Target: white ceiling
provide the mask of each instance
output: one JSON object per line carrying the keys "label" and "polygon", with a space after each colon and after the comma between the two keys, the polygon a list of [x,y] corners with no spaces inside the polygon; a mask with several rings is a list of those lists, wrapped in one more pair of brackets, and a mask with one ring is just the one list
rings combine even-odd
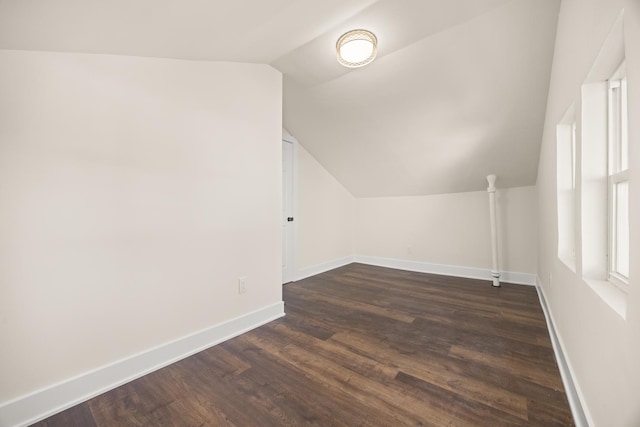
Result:
{"label": "white ceiling", "polygon": [[[491,173],[498,175],[498,188],[535,184],[557,20],[560,0],[111,0],[0,0],[0,48],[115,54],[203,60],[268,63],[284,73],[284,126],[356,197],[418,195],[480,190],[487,187],[485,176]],[[368,28],[379,37],[379,57],[367,67],[355,69],[342,68],[335,59],[335,42],[341,34],[352,28]]]}

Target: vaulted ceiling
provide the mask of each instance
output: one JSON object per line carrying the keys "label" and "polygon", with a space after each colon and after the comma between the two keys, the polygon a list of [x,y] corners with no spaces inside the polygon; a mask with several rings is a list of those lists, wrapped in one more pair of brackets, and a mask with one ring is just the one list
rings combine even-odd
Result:
{"label": "vaulted ceiling", "polygon": [[[180,0],[111,0],[102,2],[82,0],[0,0],[0,48],[130,55],[198,60],[250,62],[270,64],[284,73],[284,127],[356,197],[421,195],[486,189],[485,175],[496,173],[500,188],[535,184],[559,5],[559,0]],[[343,68],[335,59],[335,42],[341,34],[357,27],[373,31],[379,39],[379,55],[371,65],[358,69]]]}

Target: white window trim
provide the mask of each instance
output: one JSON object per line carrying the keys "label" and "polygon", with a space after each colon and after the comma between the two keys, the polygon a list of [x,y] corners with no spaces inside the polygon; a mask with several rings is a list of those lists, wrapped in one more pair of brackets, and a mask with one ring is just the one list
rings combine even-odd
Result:
{"label": "white window trim", "polygon": [[[616,185],[623,182],[629,182],[629,176],[628,163],[626,169],[622,169],[621,158],[622,141],[628,137],[628,118],[626,89],[627,89],[624,60],[608,82],[608,117],[607,121],[608,125],[608,160],[608,184],[607,188],[608,220],[608,281],[626,294],[629,289],[629,278],[616,271],[618,245],[616,239],[617,234],[616,211],[617,204]],[[620,99],[614,101],[614,91],[620,87]],[[614,111],[614,106],[620,107]],[[619,123],[614,123],[614,120],[619,120]]]}
{"label": "white window trim", "polygon": [[580,94],[580,115],[578,125],[579,178],[578,182],[580,206],[578,265],[579,273],[585,282],[603,302],[622,318],[626,320],[626,313],[628,294],[609,279],[609,192],[610,160],[608,124],[609,118],[609,80],[622,79],[625,68],[618,66],[624,63],[624,47],[623,12],[621,12],[613,25],[581,87]]}
{"label": "white window trim", "polygon": [[609,212],[608,217],[609,245],[608,252],[609,256],[608,275],[608,280],[623,291],[628,293],[629,279],[615,270],[617,253],[617,245],[616,238],[617,234],[614,209],[617,204],[615,188],[616,184],[629,181],[629,169],[608,176],[608,182],[608,208]]}

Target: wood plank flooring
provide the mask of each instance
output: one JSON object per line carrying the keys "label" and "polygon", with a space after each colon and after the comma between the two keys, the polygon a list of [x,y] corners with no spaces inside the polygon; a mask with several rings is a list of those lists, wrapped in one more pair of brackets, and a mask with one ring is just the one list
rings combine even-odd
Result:
{"label": "wood plank flooring", "polygon": [[97,397],[34,425],[39,426],[304,426],[569,426],[573,423],[535,287],[505,284],[495,289],[488,282],[409,272],[357,264],[353,264],[284,286],[285,317],[181,361]]}

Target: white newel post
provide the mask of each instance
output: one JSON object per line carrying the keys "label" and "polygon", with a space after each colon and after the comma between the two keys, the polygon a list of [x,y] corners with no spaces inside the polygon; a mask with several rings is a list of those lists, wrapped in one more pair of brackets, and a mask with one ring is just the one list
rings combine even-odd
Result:
{"label": "white newel post", "polygon": [[489,193],[490,215],[491,234],[492,254],[492,278],[494,287],[500,287],[500,276],[498,256],[497,220],[496,215],[495,195],[496,189],[495,185],[496,175],[488,175],[487,180],[489,184],[487,191]]}

